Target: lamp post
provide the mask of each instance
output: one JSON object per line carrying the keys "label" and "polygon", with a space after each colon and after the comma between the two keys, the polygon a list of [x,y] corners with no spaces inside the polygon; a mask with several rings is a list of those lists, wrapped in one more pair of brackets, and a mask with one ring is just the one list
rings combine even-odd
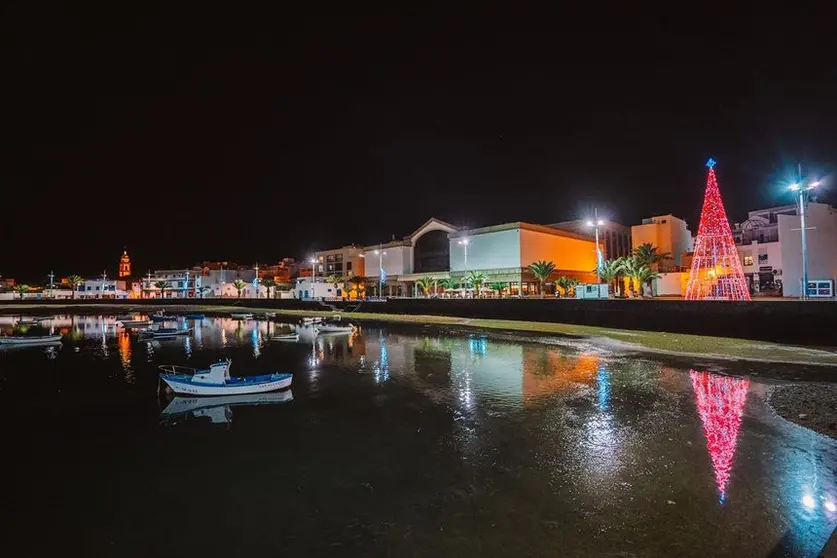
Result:
{"label": "lamp post", "polygon": [[312,277],[311,298],[314,299],[315,287],[315,268],[317,260],[315,257],[311,257],[309,261],[312,265]]}
{"label": "lamp post", "polygon": [[106,270],[104,270],[102,276],[102,287],[101,298],[106,298],[105,293],[107,276],[106,274]]}
{"label": "lamp post", "polygon": [[594,227],[595,233],[596,263],[596,270],[597,294],[596,298],[600,298],[600,270],[602,263],[602,259],[599,241],[599,227],[604,225],[605,221],[598,218],[597,209],[596,207],[594,210],[594,220],[588,220],[586,225]]}
{"label": "lamp post", "polygon": [[[464,238],[460,240],[459,239],[458,244],[463,246],[464,254],[464,271],[466,279],[467,279],[468,264],[467,261],[468,250],[469,240],[468,238]],[[467,288],[466,291],[467,294]]]}
{"label": "lamp post", "polygon": [[51,269],[49,276],[50,282],[50,298],[54,298],[54,273]]}
{"label": "lamp post", "polygon": [[820,181],[813,181],[806,184],[802,182],[801,175],[801,164],[799,170],[799,182],[791,185],[788,189],[797,194],[797,200],[800,217],[801,235],[802,265],[802,290],[801,294],[802,300],[807,300],[808,296],[808,266],[807,249],[806,226],[806,208],[810,191],[819,186]]}
{"label": "lamp post", "polygon": [[379,249],[374,252],[375,254],[379,256],[379,289],[378,296],[381,297],[383,292],[384,272],[382,260],[384,255],[386,255],[386,251],[382,251],[382,244],[379,244]]}

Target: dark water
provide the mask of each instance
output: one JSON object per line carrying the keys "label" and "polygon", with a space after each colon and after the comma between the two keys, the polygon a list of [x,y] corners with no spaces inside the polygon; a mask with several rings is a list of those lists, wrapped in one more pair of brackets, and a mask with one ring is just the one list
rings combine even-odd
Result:
{"label": "dark water", "polygon": [[[0,408],[3,414],[4,502],[3,546],[15,555],[134,556],[546,556],[621,555],[664,556],[815,556],[837,523],[837,444],[773,416],[763,403],[765,385],[746,379],[667,367],[650,360],[628,359],[588,346],[575,346],[554,340],[510,340],[480,335],[442,335],[436,330],[400,326],[388,329],[367,328],[353,336],[303,336],[299,343],[271,342],[276,323],[209,318],[197,323],[193,337],[147,342],[114,326],[112,317],[66,317],[58,317],[52,325],[67,334],[59,347],[0,350]],[[189,408],[189,403],[158,394],[157,364],[207,365],[222,357],[233,358],[233,374],[294,373],[292,393],[213,407]]]}

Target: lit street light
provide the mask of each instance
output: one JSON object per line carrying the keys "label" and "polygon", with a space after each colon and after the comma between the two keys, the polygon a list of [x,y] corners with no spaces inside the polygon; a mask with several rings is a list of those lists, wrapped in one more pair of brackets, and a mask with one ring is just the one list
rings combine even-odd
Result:
{"label": "lit street light", "polygon": [[374,251],[375,254],[379,256],[379,289],[378,296],[381,297],[383,292],[383,284],[385,279],[385,275],[382,262],[384,254],[385,256],[387,252],[382,250],[382,244],[380,244],[379,249]]}
{"label": "lit street light", "polygon": [[596,207],[594,210],[594,220],[588,220],[586,224],[590,227],[594,227],[595,233],[596,261],[596,270],[597,288],[596,292],[597,294],[596,298],[600,298],[600,269],[602,265],[602,258],[599,241],[599,227],[604,225],[605,221],[598,218],[597,209]]}
{"label": "lit street light", "polygon": [[312,265],[312,279],[311,294],[311,298],[314,299],[315,287],[315,267],[317,260],[315,257],[311,257],[309,261]]}
{"label": "lit street light", "polygon": [[467,257],[468,251],[469,239],[465,238],[463,239],[458,241],[458,244],[463,246],[464,248],[464,266],[466,273],[467,271]]}
{"label": "lit street light", "polygon": [[820,181],[813,181],[806,184],[802,183],[801,177],[802,173],[800,164],[799,169],[799,182],[793,184],[787,188],[798,195],[797,200],[800,215],[801,237],[802,261],[802,300],[808,299],[808,266],[807,249],[806,226],[806,208],[810,191],[820,185]]}

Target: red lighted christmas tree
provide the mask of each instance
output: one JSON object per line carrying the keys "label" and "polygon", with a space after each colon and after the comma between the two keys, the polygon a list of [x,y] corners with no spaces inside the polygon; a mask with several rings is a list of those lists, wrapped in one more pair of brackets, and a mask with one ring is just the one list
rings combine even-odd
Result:
{"label": "red lighted christmas tree", "polygon": [[690,370],[690,375],[696,399],[697,408],[702,422],[708,450],[713,465],[720,502],[726,502],[726,491],[732,467],[743,410],[749,385],[749,380],[718,375]]}
{"label": "red lighted christmas tree", "polygon": [[734,300],[750,300],[750,294],[720,194],[714,170],[715,161],[711,157],[707,163],[708,173],[705,195],[686,294],[686,300],[709,300],[713,299]]}

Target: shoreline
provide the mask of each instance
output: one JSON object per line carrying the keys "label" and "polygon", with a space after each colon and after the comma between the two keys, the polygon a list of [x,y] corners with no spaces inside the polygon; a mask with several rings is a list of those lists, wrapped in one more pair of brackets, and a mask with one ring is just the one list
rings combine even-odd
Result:
{"label": "shoreline", "polygon": [[826,367],[837,366],[837,350],[832,350],[745,339],[615,328],[561,323],[455,317],[434,315],[392,314],[355,312],[351,313],[317,310],[270,309],[237,305],[192,304],[188,305],[164,304],[157,306],[126,303],[91,304],[87,303],[62,305],[33,303],[0,306],[0,315],[25,311],[83,313],[99,312],[110,313],[130,310],[145,313],[160,309],[175,312],[200,312],[217,315],[245,311],[263,315],[266,311],[275,312],[277,316],[295,317],[308,316],[334,317],[339,316],[361,322],[374,322],[461,327],[467,329],[548,334],[590,342],[612,350],[732,362],[745,362]]}

